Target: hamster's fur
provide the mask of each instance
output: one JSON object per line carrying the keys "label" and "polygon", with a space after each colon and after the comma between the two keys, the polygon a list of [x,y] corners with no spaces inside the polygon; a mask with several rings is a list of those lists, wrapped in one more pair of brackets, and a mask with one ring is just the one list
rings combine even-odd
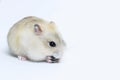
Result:
{"label": "hamster's fur", "polygon": [[[61,56],[63,53],[65,45],[64,41],[61,36],[58,30],[57,29],[56,25],[55,23],[51,21],[51,22],[46,21],[42,19],[38,18],[34,16],[29,16],[27,17],[26,17],[19,21],[15,24],[13,26],[8,33],[7,40],[8,38],[8,45],[10,49],[12,54],[19,57],[22,57],[22,59],[28,59],[32,61],[41,61],[46,60],[47,55],[48,56],[52,56],[57,55]],[[61,58],[60,56],[59,58]]]}

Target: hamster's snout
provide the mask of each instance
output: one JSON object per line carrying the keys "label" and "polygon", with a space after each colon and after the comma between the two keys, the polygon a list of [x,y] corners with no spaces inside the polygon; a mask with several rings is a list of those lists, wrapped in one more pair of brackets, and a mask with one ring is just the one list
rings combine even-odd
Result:
{"label": "hamster's snout", "polygon": [[59,58],[55,58],[54,56],[47,56],[46,62],[47,61],[49,63],[58,63],[59,62]]}

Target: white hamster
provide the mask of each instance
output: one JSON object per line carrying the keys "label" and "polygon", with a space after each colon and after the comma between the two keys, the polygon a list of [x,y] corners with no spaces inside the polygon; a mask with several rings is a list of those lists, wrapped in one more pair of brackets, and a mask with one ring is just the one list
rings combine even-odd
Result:
{"label": "white hamster", "polygon": [[8,33],[7,39],[8,41],[8,45],[10,49],[12,54],[16,56],[20,59],[23,60],[40,61],[46,61],[50,63],[54,63],[59,62],[59,60],[61,57],[64,51],[65,45],[65,43],[60,34],[59,31],[58,31],[55,23],[51,21],[51,22],[46,21],[42,19],[38,18],[34,16],[28,16],[19,21],[15,24],[13,26]]}

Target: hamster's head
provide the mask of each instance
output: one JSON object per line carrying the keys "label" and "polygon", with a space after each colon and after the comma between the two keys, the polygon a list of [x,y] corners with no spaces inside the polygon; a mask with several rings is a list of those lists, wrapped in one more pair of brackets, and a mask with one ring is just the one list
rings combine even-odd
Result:
{"label": "hamster's head", "polygon": [[50,61],[51,59],[53,63],[54,62],[56,61],[57,63],[58,59],[60,59],[64,51],[65,47],[65,43],[61,36],[61,35],[57,29],[55,23],[53,22],[48,22],[50,23],[46,23],[42,24],[43,23],[38,24],[34,24],[34,30],[35,36],[38,36],[41,43],[41,46],[44,48],[41,50],[45,50],[43,51],[46,56],[46,57],[48,61],[48,62],[52,62]]}

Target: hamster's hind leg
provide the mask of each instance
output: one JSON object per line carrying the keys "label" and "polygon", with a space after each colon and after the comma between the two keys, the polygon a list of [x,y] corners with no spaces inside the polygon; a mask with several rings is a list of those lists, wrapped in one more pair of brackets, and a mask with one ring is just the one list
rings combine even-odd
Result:
{"label": "hamster's hind leg", "polygon": [[18,56],[18,59],[24,61],[28,60],[27,59],[26,57],[22,56]]}

